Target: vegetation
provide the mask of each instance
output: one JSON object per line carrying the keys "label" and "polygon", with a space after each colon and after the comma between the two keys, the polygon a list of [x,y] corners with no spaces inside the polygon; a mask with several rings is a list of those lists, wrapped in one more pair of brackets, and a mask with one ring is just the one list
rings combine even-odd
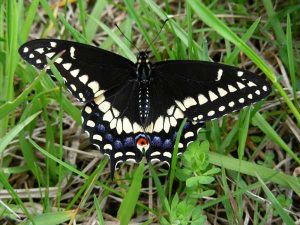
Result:
{"label": "vegetation", "polygon": [[[81,0],[57,1],[35,0],[28,1],[0,0],[0,196],[0,224],[7,224],[120,224],[138,224],[294,224],[300,221],[299,143],[300,139],[299,83],[300,59],[300,4],[298,0],[278,1],[265,0],[201,1],[164,1],[142,0],[135,2],[131,0],[119,1],[100,0],[88,1]],[[45,72],[38,71],[20,59],[18,52],[19,46],[28,40],[40,38],[55,38],[71,40],[94,45],[113,51],[135,61],[136,50],[121,34],[114,24],[119,26],[129,40],[141,49],[147,48],[161,28],[163,20],[170,18],[156,41],[150,47],[154,60],[173,59],[194,59],[221,62],[250,70],[259,75],[264,75],[272,82],[273,92],[267,99],[255,105],[206,124],[198,138],[180,158],[173,160],[170,174],[163,166],[144,164],[134,165],[124,164],[116,173],[113,182],[109,176],[108,159],[92,146],[81,128],[80,110],[82,106],[65,90],[60,82],[53,82]]]}

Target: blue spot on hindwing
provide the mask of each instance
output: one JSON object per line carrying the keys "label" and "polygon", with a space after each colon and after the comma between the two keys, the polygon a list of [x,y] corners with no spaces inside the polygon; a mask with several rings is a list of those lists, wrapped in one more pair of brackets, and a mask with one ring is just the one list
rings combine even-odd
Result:
{"label": "blue spot on hindwing", "polygon": [[98,131],[102,133],[105,133],[105,126],[102,124],[98,124],[96,128],[97,130]]}
{"label": "blue spot on hindwing", "polygon": [[122,149],[123,147],[123,145],[121,141],[120,140],[116,140],[114,143],[114,146],[116,150]]}
{"label": "blue spot on hindwing", "polygon": [[134,139],[131,137],[127,137],[124,142],[125,147],[134,147],[136,145]]}
{"label": "blue spot on hindwing", "polygon": [[105,137],[105,139],[111,142],[113,142],[113,136],[110,134],[106,134]]}
{"label": "blue spot on hindwing", "polygon": [[166,139],[163,144],[162,148],[165,149],[169,149],[173,148],[173,143],[170,139]]}
{"label": "blue spot on hindwing", "polygon": [[160,137],[156,136],[154,136],[151,142],[151,145],[157,147],[161,147],[162,143],[162,141]]}

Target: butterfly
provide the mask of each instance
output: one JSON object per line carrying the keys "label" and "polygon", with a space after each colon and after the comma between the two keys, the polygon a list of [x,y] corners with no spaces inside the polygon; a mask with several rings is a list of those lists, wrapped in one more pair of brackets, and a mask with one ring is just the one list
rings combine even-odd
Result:
{"label": "butterfly", "polygon": [[92,46],[70,41],[51,39],[37,39],[26,43],[20,47],[19,52],[23,59],[39,69],[45,69],[48,74],[53,75],[48,64],[48,60],[53,60],[56,67],[62,76],[67,89],[81,102],[85,104],[82,113],[83,128],[89,136],[91,142],[105,155],[110,157],[112,175],[119,163],[126,161],[138,162],[145,156],[148,162],[161,161],[170,164],[177,134],[184,117],[188,119],[182,131],[178,147],[180,153],[195,139],[204,122],[212,120],[255,103],[268,96],[271,90],[270,83],[263,78],[245,70],[219,63],[191,60],[171,60],[152,63],[149,59],[149,51],[140,51],[137,56],[137,61],[133,62],[115,53]]}

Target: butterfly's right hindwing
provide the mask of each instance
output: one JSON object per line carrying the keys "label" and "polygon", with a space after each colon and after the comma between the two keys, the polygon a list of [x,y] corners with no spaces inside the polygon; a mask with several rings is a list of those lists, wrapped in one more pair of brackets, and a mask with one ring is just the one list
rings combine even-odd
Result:
{"label": "butterfly's right hindwing", "polygon": [[19,52],[22,57],[29,63],[39,69],[45,69],[48,74],[53,75],[48,65],[48,60],[54,60],[54,64],[57,68],[62,76],[68,89],[76,98],[82,102],[88,102],[100,95],[121,85],[122,85],[135,74],[134,65],[132,62],[121,56],[105,50],[91,46],[69,41],[50,39],[40,39],[36,40],[30,41],[20,47]]}

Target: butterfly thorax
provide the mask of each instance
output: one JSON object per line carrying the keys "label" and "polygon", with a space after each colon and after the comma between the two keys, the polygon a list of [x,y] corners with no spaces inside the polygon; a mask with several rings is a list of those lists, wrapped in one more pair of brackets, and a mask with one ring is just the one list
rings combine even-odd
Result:
{"label": "butterfly thorax", "polygon": [[139,94],[138,98],[139,104],[139,113],[140,119],[142,124],[145,125],[149,114],[150,106],[149,88],[151,80],[151,64],[149,61],[147,52],[140,52],[137,57],[136,70],[137,79],[139,84]]}

